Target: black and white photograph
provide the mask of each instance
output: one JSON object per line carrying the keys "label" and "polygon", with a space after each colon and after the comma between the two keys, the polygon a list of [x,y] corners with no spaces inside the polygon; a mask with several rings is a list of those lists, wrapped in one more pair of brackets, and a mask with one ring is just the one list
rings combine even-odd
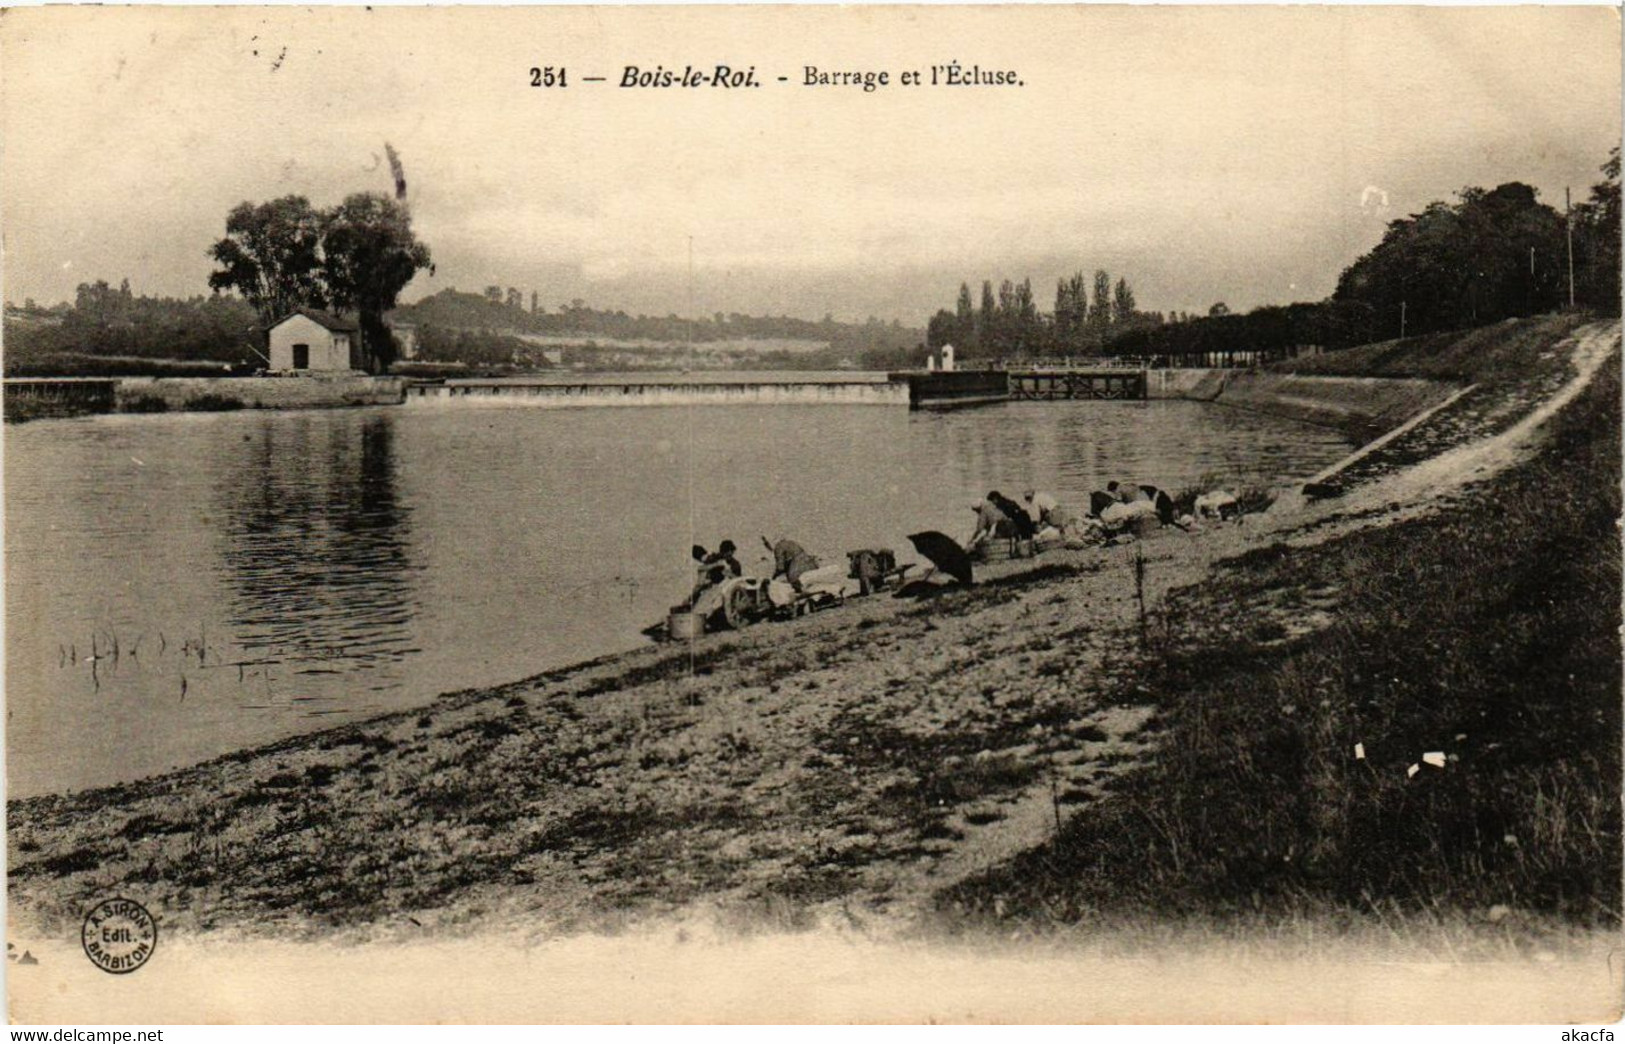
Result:
{"label": "black and white photograph", "polygon": [[1622,1015],[1621,18],[1618,6],[680,6],[676,7],[29,7],[0,10],[7,1004],[14,1024],[1616,1023]]}

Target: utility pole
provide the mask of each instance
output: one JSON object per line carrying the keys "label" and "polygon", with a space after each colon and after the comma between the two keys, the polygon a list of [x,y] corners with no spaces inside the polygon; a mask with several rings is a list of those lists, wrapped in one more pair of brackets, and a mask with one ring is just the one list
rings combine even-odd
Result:
{"label": "utility pole", "polygon": [[1565,187],[1565,223],[1566,227],[1569,292],[1569,307],[1572,312],[1575,306],[1575,291],[1573,249],[1571,188]]}
{"label": "utility pole", "polygon": [[695,323],[694,300],[693,249],[693,238],[690,234],[687,238],[688,247],[687,254],[687,306],[688,320],[687,325],[689,356],[688,361],[691,369],[694,363],[694,327]]}

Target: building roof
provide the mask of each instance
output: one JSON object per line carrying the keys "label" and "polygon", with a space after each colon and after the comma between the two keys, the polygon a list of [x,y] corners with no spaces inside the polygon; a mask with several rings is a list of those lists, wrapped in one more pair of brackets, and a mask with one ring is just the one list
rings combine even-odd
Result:
{"label": "building roof", "polygon": [[321,310],[310,308],[299,308],[271,325],[270,330],[297,316],[303,316],[333,332],[354,332],[358,330],[358,325],[354,320],[341,318]]}

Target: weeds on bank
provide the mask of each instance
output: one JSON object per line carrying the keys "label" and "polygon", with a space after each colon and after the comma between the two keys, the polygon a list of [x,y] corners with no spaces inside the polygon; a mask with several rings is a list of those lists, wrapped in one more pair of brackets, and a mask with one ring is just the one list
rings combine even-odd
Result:
{"label": "weeds on bank", "polygon": [[1268,510],[1276,498],[1275,492],[1267,486],[1254,482],[1244,482],[1236,475],[1218,471],[1209,471],[1204,473],[1191,485],[1184,488],[1172,497],[1178,515],[1194,515],[1196,501],[1199,496],[1216,491],[1228,491],[1237,498],[1234,510],[1237,515],[1255,514]]}
{"label": "weeds on bank", "polygon": [[211,392],[190,397],[186,400],[185,407],[188,411],[207,412],[219,412],[240,410],[244,408],[244,403],[236,397]]}
{"label": "weeds on bank", "polygon": [[[1508,910],[1582,926],[1618,924],[1621,915],[1620,708],[1619,379],[1614,365],[1554,425],[1552,442],[1535,460],[1499,477],[1474,497],[1471,510],[1362,533],[1312,549],[1263,548],[1230,561],[1215,580],[1171,594],[1140,671],[1165,733],[1158,761],[1121,778],[1087,816],[1075,817],[1051,843],[941,896],[956,925],[982,916],[1058,920],[1130,916],[1136,909],[1195,918],[1324,917],[1330,912],[1505,917]],[[1309,609],[1308,599],[1336,604],[1329,627],[1284,637],[1279,619]]]}
{"label": "weeds on bank", "polygon": [[170,408],[168,401],[160,396],[144,394],[134,394],[121,399],[118,404],[118,412],[129,413],[158,413],[167,412]]}

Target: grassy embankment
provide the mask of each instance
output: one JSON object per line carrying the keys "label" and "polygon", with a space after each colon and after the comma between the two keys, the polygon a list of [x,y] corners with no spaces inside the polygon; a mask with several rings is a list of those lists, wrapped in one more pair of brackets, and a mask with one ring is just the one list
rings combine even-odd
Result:
{"label": "grassy embankment", "polygon": [[1427,379],[1472,386],[1463,396],[1393,441],[1340,472],[1334,480],[1339,487],[1350,488],[1470,441],[1498,434],[1515,424],[1532,406],[1555,392],[1573,373],[1568,357],[1553,347],[1587,321],[1581,314],[1559,314],[1496,324],[1492,326],[1379,343],[1272,365],[1272,369],[1307,375]]}
{"label": "grassy embankment", "polygon": [[[1262,547],[1222,564],[1213,579],[1172,594],[1153,623],[1139,687],[1157,703],[1158,758],[1114,782],[1109,794],[1043,846],[940,897],[939,906],[956,925],[990,913],[1040,921],[1206,919],[1274,922],[1373,915],[1405,922],[1546,920],[1578,926],[1618,926],[1621,912],[1620,385],[1616,353],[1587,391],[1553,422],[1549,443],[1533,458],[1473,490],[1449,513],[1343,536],[1311,548]],[[1362,470],[1385,471],[1439,445],[1511,423],[1502,404],[1540,394],[1562,374],[1549,345],[1567,323],[1557,318],[1327,356],[1322,370],[1467,377],[1486,389],[1481,408],[1469,402]],[[1324,627],[1293,637],[1266,606],[1323,617]],[[1428,751],[1445,755],[1443,768],[1423,762]]]}

